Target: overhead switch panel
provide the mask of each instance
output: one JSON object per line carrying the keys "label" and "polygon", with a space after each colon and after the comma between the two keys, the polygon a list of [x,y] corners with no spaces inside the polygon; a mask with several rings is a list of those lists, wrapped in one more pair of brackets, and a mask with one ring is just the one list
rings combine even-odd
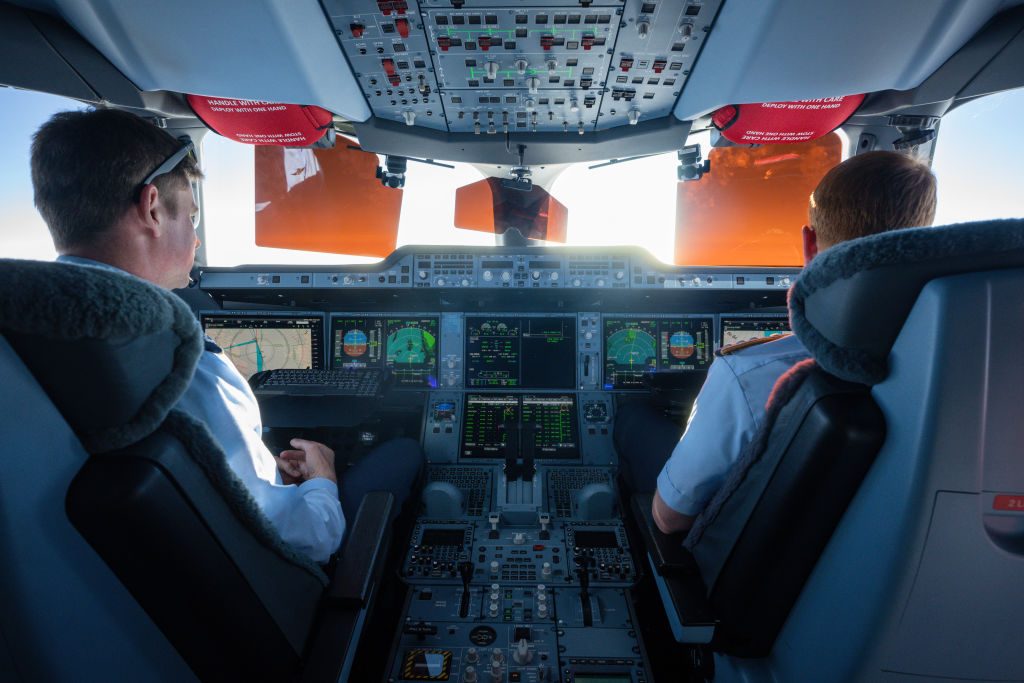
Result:
{"label": "overhead switch panel", "polygon": [[456,133],[521,133],[582,134],[664,117],[671,113],[722,0],[706,0],[642,2],[638,0],[566,0],[522,6],[496,0],[427,0],[403,2],[324,0],[336,34],[375,116],[386,121]]}

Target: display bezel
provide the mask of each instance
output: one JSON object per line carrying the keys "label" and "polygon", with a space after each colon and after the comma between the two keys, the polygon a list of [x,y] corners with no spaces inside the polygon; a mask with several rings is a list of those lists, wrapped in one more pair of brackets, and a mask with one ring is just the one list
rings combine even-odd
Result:
{"label": "display bezel", "polygon": [[[578,343],[577,330],[578,322],[576,314],[541,314],[529,315],[513,313],[473,313],[464,315],[463,322],[464,384],[466,389],[474,392],[489,391],[524,390],[574,390],[577,385],[577,357]],[[517,367],[518,373],[514,384],[472,384],[477,378],[470,375],[475,366],[471,360],[471,324],[475,321],[489,321],[487,320],[515,321],[519,323],[519,333],[517,337],[520,347]],[[568,370],[559,382],[542,383],[534,382],[523,382],[525,368],[524,363],[528,354],[524,353],[522,346],[524,321],[551,321],[560,319],[571,338],[566,341],[568,351],[562,361]]]}
{"label": "display bezel", "polygon": [[[380,350],[376,360],[361,367],[388,368],[395,377],[395,388],[401,390],[417,390],[437,388],[441,354],[441,316],[435,313],[397,312],[336,312],[331,314],[327,323],[327,332],[329,343],[327,354],[328,364],[333,369],[350,366],[338,366],[334,351],[337,326],[341,321],[357,319],[373,323],[380,323]],[[389,362],[389,333],[392,321],[430,321],[435,342],[433,354],[433,362],[422,368],[417,368],[416,372],[433,367],[433,372],[425,371],[420,379],[415,379],[416,373],[410,370],[411,379]]]}
{"label": "display bezel", "polygon": [[[661,373],[689,373],[706,372],[713,360],[716,344],[715,333],[717,328],[715,324],[716,316],[712,314],[698,314],[676,315],[609,314],[602,316],[601,328],[602,368],[602,388],[608,391],[646,391],[643,376]],[[654,326],[654,368],[635,375],[636,380],[627,382],[615,376],[609,360],[609,324],[632,322],[645,323]],[[662,339],[663,325],[683,321],[694,321],[694,325],[705,322],[707,333],[705,361],[692,368],[686,367],[674,368],[664,362],[662,351]]]}
{"label": "display bezel", "polygon": [[[534,459],[548,461],[579,461],[582,451],[580,445],[581,440],[578,397],[575,393],[562,391],[542,392],[533,391],[527,392],[485,392],[473,391],[466,393],[463,397],[462,423],[459,438],[459,458],[473,461],[486,460],[504,460],[506,456],[503,449],[488,452],[483,445],[472,446],[473,452],[467,452],[467,436],[470,426],[470,403],[475,400],[515,399],[516,405],[516,423],[522,426],[524,399],[560,398],[569,401],[570,426],[574,444],[570,447],[562,447],[552,451],[542,451],[540,447],[535,450]],[[522,457],[523,440],[521,438],[518,456]]]}

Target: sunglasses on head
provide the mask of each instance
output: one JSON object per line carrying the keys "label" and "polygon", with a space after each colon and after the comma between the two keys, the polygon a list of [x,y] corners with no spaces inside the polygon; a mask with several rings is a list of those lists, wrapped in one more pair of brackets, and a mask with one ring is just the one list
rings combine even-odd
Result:
{"label": "sunglasses on head", "polygon": [[[152,183],[160,176],[173,172],[184,159],[191,156],[194,162],[198,163],[193,142],[186,139],[184,145],[163,162],[142,181],[142,187]],[[198,228],[200,216],[199,211],[199,180],[190,180],[190,186],[194,202],[197,208],[196,212],[191,215],[193,227]]]}

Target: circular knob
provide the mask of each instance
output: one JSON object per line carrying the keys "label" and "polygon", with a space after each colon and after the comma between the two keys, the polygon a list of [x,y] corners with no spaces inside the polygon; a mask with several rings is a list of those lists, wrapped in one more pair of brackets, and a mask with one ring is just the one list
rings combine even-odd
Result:
{"label": "circular knob", "polygon": [[495,560],[490,562],[490,571],[493,577],[498,574],[500,566],[497,560]]}
{"label": "circular knob", "polygon": [[550,279],[553,281],[557,281],[559,278],[559,274],[557,271],[553,271],[550,275]]}
{"label": "circular knob", "polygon": [[436,283],[439,286],[445,286],[446,282],[445,278],[441,277],[438,277]]}
{"label": "circular knob", "polygon": [[692,284],[695,286],[700,286],[701,282],[700,278],[699,277],[696,277],[692,278]]}
{"label": "circular knob", "polygon": [[473,664],[479,661],[479,654],[476,647],[471,647],[467,649],[465,660],[469,663]]}
{"label": "circular knob", "polygon": [[547,617],[548,611],[547,605],[544,601],[538,604],[537,609],[538,616],[543,619]]}
{"label": "circular knob", "polygon": [[495,665],[499,666],[504,663],[505,655],[501,648],[494,648],[492,651],[492,665]]}
{"label": "circular knob", "polygon": [[412,111],[403,111],[403,117],[404,121],[407,126],[411,126],[415,124],[416,113]]}
{"label": "circular knob", "polygon": [[531,276],[533,280],[539,280],[541,276],[541,275],[540,271],[535,270],[531,272]]}
{"label": "circular knob", "polygon": [[598,278],[596,281],[596,285],[597,287],[601,287],[605,286],[606,282],[603,278]]}
{"label": "circular knob", "polygon": [[494,617],[498,615],[499,607],[496,602],[492,602],[489,608],[490,616]]}
{"label": "circular knob", "polygon": [[508,271],[504,271],[501,275],[501,279],[505,282],[509,282],[512,278],[512,273]]}
{"label": "circular knob", "polygon": [[488,78],[492,80],[496,78],[499,68],[499,64],[494,61],[488,61],[485,65],[485,71]]}
{"label": "circular knob", "polygon": [[589,331],[588,331],[584,334],[584,338],[587,340],[591,340],[593,337],[593,332]]}
{"label": "circular knob", "polygon": [[538,603],[546,602],[547,598],[546,593],[541,592],[537,594],[536,598]]}
{"label": "circular knob", "polygon": [[546,585],[544,584],[538,584],[537,587],[537,592],[539,593],[543,593],[546,589]]}
{"label": "circular knob", "polygon": [[528,112],[532,112],[535,111],[536,105],[536,101],[532,98],[528,98],[525,102],[525,107]]}
{"label": "circular knob", "polygon": [[550,562],[544,562],[542,568],[542,575],[546,578],[551,576],[552,571]]}
{"label": "circular knob", "polygon": [[540,83],[540,79],[536,77],[532,77],[527,80],[528,90],[530,94],[538,94],[539,90]]}
{"label": "circular knob", "polygon": [[557,71],[558,65],[556,60],[552,59],[547,61],[546,66],[550,75],[554,75]]}
{"label": "circular knob", "polygon": [[583,284],[580,278],[574,278],[572,281],[572,285],[575,287],[579,287]]}
{"label": "circular knob", "polygon": [[516,70],[519,75],[524,75],[529,65],[526,59],[517,59],[514,64]]}
{"label": "circular knob", "polygon": [[687,22],[683,24],[680,28],[681,34],[681,38],[684,42],[688,40],[692,37],[693,29],[693,25]]}
{"label": "circular knob", "polygon": [[787,286],[791,285],[791,278],[789,277],[783,277],[781,281],[782,285]]}
{"label": "circular knob", "polygon": [[469,282],[468,278],[463,278],[460,282],[460,283],[462,287],[468,287],[470,284],[470,280]]}
{"label": "circular knob", "polygon": [[573,97],[570,101],[570,111],[575,113],[579,111],[578,100],[574,98]]}
{"label": "circular knob", "polygon": [[419,270],[417,273],[417,277],[422,280],[423,280],[427,279],[429,275],[427,271],[423,270]]}
{"label": "circular knob", "polygon": [[616,280],[622,280],[625,276],[625,275],[624,271],[617,271],[614,276]]}
{"label": "circular knob", "polygon": [[637,32],[640,39],[645,39],[648,37],[650,29],[650,22],[645,18],[636,23]]}
{"label": "circular knob", "polygon": [[477,683],[479,679],[478,678],[475,668],[471,666],[467,666],[464,670],[462,679],[463,683]]}
{"label": "circular knob", "polygon": [[350,284],[354,281],[351,275],[345,275],[343,278],[343,283],[346,284]]}
{"label": "circular knob", "polygon": [[484,280],[489,282],[493,280],[493,273],[489,270],[485,270],[482,275],[482,276]]}

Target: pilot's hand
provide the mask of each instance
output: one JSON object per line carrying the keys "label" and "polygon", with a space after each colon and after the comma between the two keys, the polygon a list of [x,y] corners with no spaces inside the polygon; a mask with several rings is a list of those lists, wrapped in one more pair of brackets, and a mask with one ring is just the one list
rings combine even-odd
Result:
{"label": "pilot's hand", "polygon": [[315,478],[322,477],[337,482],[334,463],[335,457],[333,450],[320,443],[297,438],[291,440],[290,444],[294,450],[285,450],[275,459],[282,474],[282,479],[286,484],[303,482]]}

